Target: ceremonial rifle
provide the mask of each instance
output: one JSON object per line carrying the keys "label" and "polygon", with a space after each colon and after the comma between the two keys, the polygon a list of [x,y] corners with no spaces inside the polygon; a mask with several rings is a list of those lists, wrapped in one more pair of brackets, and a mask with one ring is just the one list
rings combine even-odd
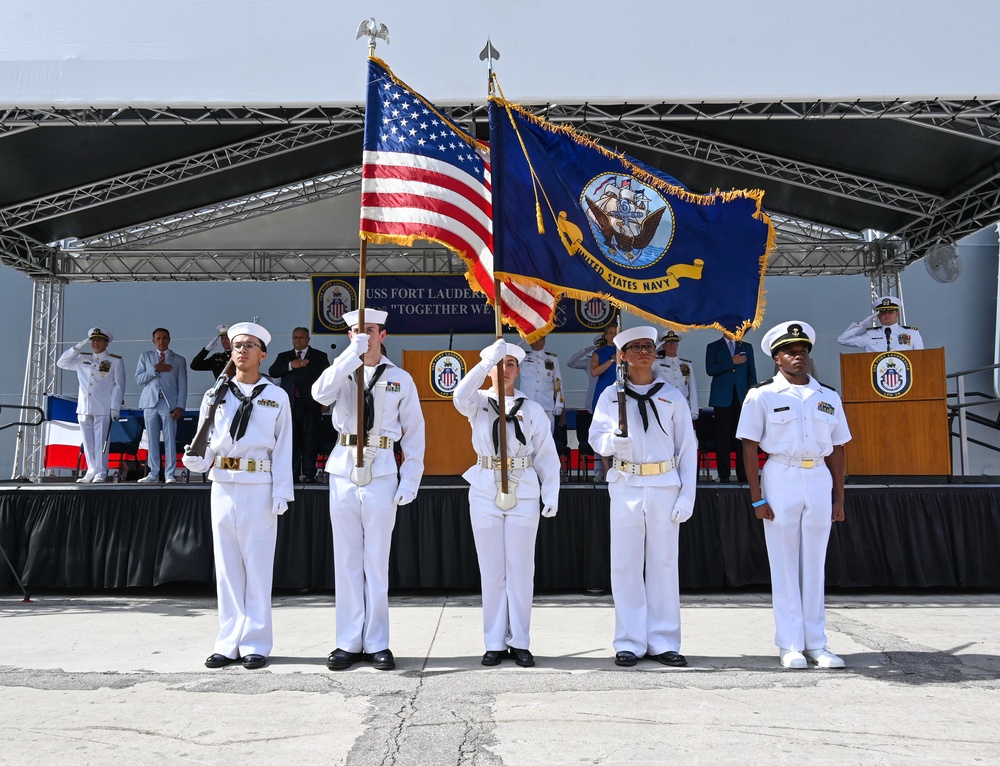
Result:
{"label": "ceremonial rifle", "polygon": [[234,361],[230,358],[224,370],[208,394],[209,407],[205,417],[201,422],[194,438],[185,450],[186,454],[204,458],[208,444],[210,431],[214,422],[214,415],[218,407],[222,402],[229,383],[237,370]]}

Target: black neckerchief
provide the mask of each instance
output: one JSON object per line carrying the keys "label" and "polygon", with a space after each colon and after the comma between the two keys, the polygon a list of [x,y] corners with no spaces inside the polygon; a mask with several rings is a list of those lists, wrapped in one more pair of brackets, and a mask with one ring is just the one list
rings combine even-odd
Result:
{"label": "black neckerchief", "polygon": [[648,418],[646,410],[646,403],[648,402],[655,418],[662,431],[666,433],[660,421],[657,409],[654,402],[650,399],[665,385],[662,381],[653,384],[649,391],[645,394],[640,394],[627,386],[625,388],[626,395],[637,400],[640,416],[644,427],[644,431],[648,431]]}
{"label": "black neckerchief", "polygon": [[268,386],[266,382],[256,386],[249,397],[244,396],[235,380],[229,382],[229,389],[240,403],[230,427],[230,434],[234,441],[238,441],[245,434],[254,405],[253,401]]}
{"label": "black neckerchief", "polygon": [[[375,385],[386,368],[388,364],[381,364],[375,370],[370,381],[365,388],[364,395],[364,404],[365,434],[368,434],[374,426],[374,398],[372,391]],[[360,374],[363,375],[363,368]]]}
{"label": "black neckerchief", "polygon": [[[526,439],[522,430],[520,422],[516,416],[524,401],[524,398],[518,398],[508,414],[505,416],[505,421],[509,423],[513,423],[516,437],[522,445],[526,445]],[[492,435],[495,454],[499,454],[499,430],[500,424],[499,405],[497,400],[490,398],[489,401],[493,408],[497,416],[494,420],[493,424]]]}

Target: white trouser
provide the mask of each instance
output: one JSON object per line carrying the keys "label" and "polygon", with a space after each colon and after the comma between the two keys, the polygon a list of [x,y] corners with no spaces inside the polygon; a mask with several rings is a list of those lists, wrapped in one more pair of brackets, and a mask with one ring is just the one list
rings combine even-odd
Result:
{"label": "white trouser", "polygon": [[614,648],[616,652],[631,651],[639,657],[680,650],[681,640],[678,560],[679,524],[670,519],[680,487],[633,487],[620,480],[610,483],[611,579],[616,621]]}
{"label": "white trouser", "polygon": [[470,488],[469,496],[471,520],[481,576],[483,610],[484,644],[488,651],[504,651],[509,646],[521,649],[530,649],[530,628],[535,562],[535,543],[540,515],[539,498],[519,500],[513,508],[505,512],[495,505],[495,493],[487,494],[475,488]]}
{"label": "white trouser", "polygon": [[156,476],[160,475],[161,461],[160,439],[162,431],[165,458],[163,469],[165,477],[174,477],[176,462],[176,421],[171,416],[171,411],[166,401],[160,397],[155,408],[149,409],[144,409],[144,419],[148,440],[148,457],[147,461],[150,469],[150,475]]}
{"label": "white trouser", "polygon": [[273,644],[271,613],[272,581],[278,518],[272,514],[271,483],[240,483],[216,480],[212,482],[211,507],[220,627],[214,651],[233,659],[251,654],[269,655]]}
{"label": "white trouser", "polygon": [[103,476],[107,475],[108,452],[105,448],[111,423],[110,411],[106,413],[95,415],[78,415],[78,421],[80,425],[85,458],[88,466],[87,475],[92,477],[98,475]]}
{"label": "white trouser", "polygon": [[388,573],[391,539],[396,517],[396,506],[392,501],[398,485],[395,474],[375,477],[366,486],[358,487],[347,477],[330,474],[330,511],[334,549],[337,647],[349,652],[375,653],[389,648]]}
{"label": "white trouser", "polygon": [[762,490],[775,516],[774,521],[763,521],[771,575],[773,609],[776,628],[775,643],[780,648],[801,651],[805,649],[821,649],[826,647],[824,593],[826,552],[832,523],[832,477],[825,465],[807,469],[783,465],[769,460],[762,471]]}

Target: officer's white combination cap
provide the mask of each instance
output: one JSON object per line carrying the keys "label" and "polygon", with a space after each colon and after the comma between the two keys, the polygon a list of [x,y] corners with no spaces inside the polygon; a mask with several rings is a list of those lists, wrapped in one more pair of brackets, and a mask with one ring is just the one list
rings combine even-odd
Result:
{"label": "officer's white combination cap", "polygon": [[271,342],[271,334],[262,326],[252,322],[241,322],[230,326],[227,333],[231,340],[240,335],[249,335],[257,338],[266,345]]}
{"label": "officer's white combination cap", "polygon": [[875,312],[892,311],[898,311],[900,308],[898,299],[894,296],[890,295],[886,295],[878,298],[872,305]]}
{"label": "officer's white combination cap", "polygon": [[646,339],[656,342],[657,338],[657,329],[651,326],[637,326],[624,331],[615,336],[614,341],[617,348],[621,351],[629,344],[637,340]]}
{"label": "officer's white combination cap", "polygon": [[103,339],[109,342],[109,343],[113,341],[113,335],[111,331],[100,327],[94,327],[89,329],[88,334],[88,338],[92,340],[95,339]]}
{"label": "officer's white combination cap", "polygon": [[229,329],[229,325],[221,324],[216,327],[217,332],[220,336],[222,335],[226,335]]}
{"label": "officer's white combination cap", "polygon": [[765,354],[772,357],[775,352],[783,346],[795,343],[807,343],[811,349],[815,342],[816,334],[814,328],[809,324],[799,320],[794,320],[782,323],[774,327],[765,334],[760,345]]}
{"label": "officer's white combination cap", "polygon": [[526,355],[525,349],[513,343],[506,343],[506,355],[515,358],[519,365],[522,363]]}
{"label": "officer's white combination cap", "polygon": [[[365,307],[365,324],[371,324],[384,325],[388,315],[388,311]],[[346,323],[348,328],[354,328],[358,323],[359,311],[355,310],[344,313],[343,318]]]}

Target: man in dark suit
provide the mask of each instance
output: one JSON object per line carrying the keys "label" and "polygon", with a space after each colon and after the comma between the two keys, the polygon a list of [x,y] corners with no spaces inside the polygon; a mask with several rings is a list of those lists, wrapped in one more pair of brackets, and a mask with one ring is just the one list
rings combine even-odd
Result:
{"label": "man in dark suit", "polygon": [[709,404],[714,409],[714,427],[717,467],[720,482],[729,482],[731,474],[731,460],[730,453],[735,446],[737,479],[743,484],[747,481],[741,448],[734,444],[736,431],[743,403],[749,389],[757,383],[753,349],[751,345],[743,341],[734,341],[724,336],[706,346],[705,371],[712,377]]}
{"label": "man in dark suit", "polygon": [[293,350],[278,354],[268,373],[287,393],[291,403],[292,425],[292,454],[293,476],[300,477],[307,483],[315,482],[316,478],[321,406],[313,398],[311,392],[312,385],[330,364],[326,353],[309,346],[310,333],[305,327],[296,327],[292,334]]}

